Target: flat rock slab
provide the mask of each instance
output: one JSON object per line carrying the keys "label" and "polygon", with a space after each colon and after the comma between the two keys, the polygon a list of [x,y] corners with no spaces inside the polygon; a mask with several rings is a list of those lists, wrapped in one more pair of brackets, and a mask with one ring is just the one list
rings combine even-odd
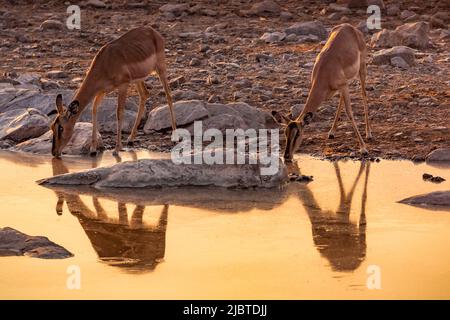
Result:
{"label": "flat rock slab", "polygon": [[440,162],[449,162],[450,164],[450,148],[441,148],[434,150],[427,155],[426,157],[426,161],[427,163]]}
{"label": "flat rock slab", "polygon": [[50,120],[46,115],[37,110],[32,108],[20,109],[10,110],[0,114],[0,140],[5,139],[9,139],[15,142],[19,142],[40,136],[49,130]]}
{"label": "flat rock slab", "polygon": [[3,228],[0,228],[0,256],[22,256],[24,255],[37,258],[48,259],[62,259],[71,257],[74,255],[61,246],[54,243],[46,237],[40,236],[30,236],[12,228],[7,227]]}
{"label": "flat rock slab", "polygon": [[[79,122],[75,124],[73,135],[63,151],[63,154],[78,155],[89,153],[91,144],[92,128],[92,123]],[[53,132],[50,130],[41,136],[33,139],[28,140],[18,144],[9,150],[15,151],[19,151],[37,154],[51,154]],[[99,132],[97,132],[98,148],[103,149],[103,142]]]}
{"label": "flat rock slab", "polygon": [[431,208],[444,210],[450,212],[450,190],[448,191],[439,191],[433,192],[426,194],[419,195],[407,198],[398,202],[402,203],[416,206],[427,207]]}
{"label": "flat rock slab", "polygon": [[109,167],[103,167],[75,173],[70,173],[39,180],[38,183],[44,185],[69,185],[76,186],[89,185],[96,188],[140,188],[198,186],[207,186],[249,188],[257,187],[266,188],[277,187],[287,182],[287,171],[283,162],[278,159],[278,169],[274,175],[261,175],[262,164],[241,164],[237,165],[217,164],[176,164],[170,159],[144,159],[142,160],[119,163]]}

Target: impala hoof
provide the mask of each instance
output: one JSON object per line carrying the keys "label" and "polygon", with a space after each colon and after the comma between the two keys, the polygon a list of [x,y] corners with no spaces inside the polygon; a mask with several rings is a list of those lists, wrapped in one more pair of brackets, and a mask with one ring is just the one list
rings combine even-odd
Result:
{"label": "impala hoof", "polygon": [[365,156],[369,154],[368,150],[365,148],[361,148],[361,151],[360,149],[361,154]]}
{"label": "impala hoof", "polygon": [[328,135],[328,139],[334,139],[335,137],[334,133],[329,133]]}
{"label": "impala hoof", "polygon": [[90,152],[90,156],[95,157],[97,154],[97,150],[91,150]]}
{"label": "impala hoof", "polygon": [[120,151],[114,150],[112,154],[114,156],[119,156],[119,152]]}
{"label": "impala hoof", "polygon": [[134,141],[127,141],[127,146],[132,147],[134,145]]}

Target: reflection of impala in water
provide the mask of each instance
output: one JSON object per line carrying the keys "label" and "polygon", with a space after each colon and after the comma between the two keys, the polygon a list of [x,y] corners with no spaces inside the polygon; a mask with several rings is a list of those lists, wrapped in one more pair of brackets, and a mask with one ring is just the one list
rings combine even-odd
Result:
{"label": "reflection of impala in water", "polygon": [[[340,199],[338,208],[336,212],[322,210],[320,206],[317,202],[311,190],[306,186],[299,191],[298,194],[308,215],[312,225],[312,234],[314,243],[321,255],[329,261],[333,270],[340,271],[351,271],[356,270],[364,259],[366,254],[366,221],[365,212],[367,196],[367,187],[370,168],[370,163],[361,162],[360,168],[358,173],[348,194],[345,191],[338,163],[333,163],[338,182],[340,194]],[[350,212],[354,191],[362,174],[365,168],[365,178],[362,195],[361,210],[358,225],[350,220]]]}
{"label": "reflection of impala in water", "polygon": [[[139,271],[152,271],[160,261],[164,258],[166,233],[168,210],[168,204],[164,206],[156,226],[150,227],[143,223],[143,217],[145,206],[141,205],[136,205],[130,220],[128,217],[127,207],[125,202],[117,202],[118,206],[118,221],[112,220],[104,209],[100,202],[98,197],[94,196],[92,198],[95,210],[91,210],[82,200],[78,194],[69,193],[60,191],[55,191],[57,195],[58,199],[56,210],[58,214],[62,214],[64,201],[66,203],[70,213],[77,218],[89,239],[93,247],[101,260],[109,264],[127,268],[128,270]],[[52,160],[54,174],[60,174],[69,172],[60,159]]]}
{"label": "reflection of impala in water", "polygon": [[[335,212],[322,210],[309,187],[303,184],[292,184],[282,190],[267,189],[259,190],[237,190],[220,188],[208,191],[203,188],[136,189],[132,190],[116,189],[102,190],[90,188],[78,188],[74,189],[52,186],[58,197],[57,212],[62,212],[63,203],[66,202],[70,212],[77,217],[100,258],[114,265],[114,259],[122,260],[122,265],[136,265],[143,269],[153,269],[159,260],[164,257],[168,207],[169,204],[185,207],[199,208],[217,212],[234,213],[250,211],[256,209],[266,211],[275,210],[294,193],[301,200],[312,225],[312,234],[314,243],[321,255],[328,260],[332,268],[337,271],[352,271],[358,268],[366,254],[366,223],[365,212],[370,164],[362,162],[356,177],[348,193],[345,192],[338,163],[333,163],[339,187],[340,195],[339,207]],[[350,220],[351,205],[356,187],[365,170],[365,179],[362,193],[361,210],[358,225]],[[148,228],[141,223],[145,206],[160,206],[164,206],[157,228]],[[105,198],[118,202],[119,222],[110,222],[100,203],[99,198]],[[53,161],[54,175],[68,172],[60,159]],[[89,209],[81,200],[80,194],[92,196],[95,212]],[[130,223],[126,210],[126,203],[136,204]],[[290,170],[299,171],[295,164],[291,164]]]}

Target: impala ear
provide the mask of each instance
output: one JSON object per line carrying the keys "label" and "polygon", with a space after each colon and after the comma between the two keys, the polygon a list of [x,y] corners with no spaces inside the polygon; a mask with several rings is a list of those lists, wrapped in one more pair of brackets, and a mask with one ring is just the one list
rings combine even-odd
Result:
{"label": "impala ear", "polygon": [[71,102],[68,108],[68,111],[70,115],[76,115],[78,113],[79,109],[79,102],[76,100]]}
{"label": "impala ear", "polygon": [[291,119],[287,116],[286,116],[275,110],[272,110],[271,113],[271,115],[275,122],[281,126],[285,127],[287,124],[291,122]]}
{"label": "impala ear", "polygon": [[63,114],[64,110],[62,98],[62,95],[60,94],[58,94],[56,98],[56,109],[59,114]]}

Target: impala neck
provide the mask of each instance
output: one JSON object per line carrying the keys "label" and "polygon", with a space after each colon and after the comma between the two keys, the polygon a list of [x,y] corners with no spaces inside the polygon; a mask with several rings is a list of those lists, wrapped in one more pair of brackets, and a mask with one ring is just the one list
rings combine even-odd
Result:
{"label": "impala neck", "polygon": [[72,118],[74,123],[76,122],[83,111],[98,93],[100,90],[97,80],[92,78],[92,76],[88,73],[82,83],[80,87],[74,96],[73,101],[77,100],[79,103],[79,109],[76,115]]}
{"label": "impala neck", "polygon": [[317,81],[314,81],[311,88],[306,102],[303,110],[296,120],[296,121],[303,120],[302,118],[309,113],[311,113],[311,116],[315,113],[321,104],[325,99],[328,91],[326,88],[320,86]]}

